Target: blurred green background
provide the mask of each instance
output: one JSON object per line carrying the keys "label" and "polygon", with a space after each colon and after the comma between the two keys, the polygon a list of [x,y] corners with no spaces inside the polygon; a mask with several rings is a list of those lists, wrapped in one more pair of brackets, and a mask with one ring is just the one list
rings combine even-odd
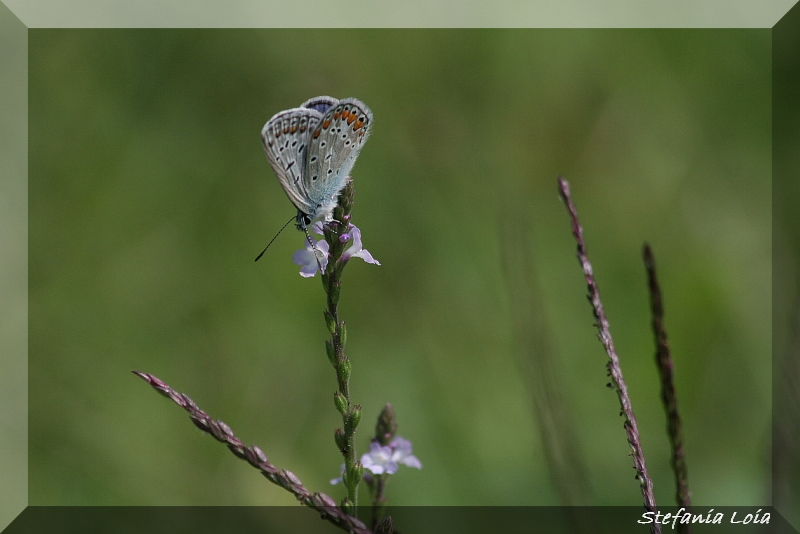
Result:
{"label": "blurred green background", "polygon": [[[575,448],[586,468],[581,504],[637,505],[641,502],[615,394],[606,388],[605,355],[596,337],[566,213],[557,196],[556,175],[569,179],[635,410],[659,504],[672,504],[674,489],[656,371],[641,250],[645,240],[654,247],[665,299],[694,505],[765,505],[770,503],[771,316],[771,123],[770,32],[758,30],[29,30],[30,359],[30,505],[289,505],[296,501],[192,425],[185,414],[128,372],[133,369],[153,373],[230,425],[245,443],[259,445],[277,466],[293,470],[309,488],[342,498],[343,488],[329,486],[341,463],[331,435],[341,421],[331,402],[336,378],[325,357],[324,295],[318,278],[302,279],[289,258],[305,239],[290,227],[257,264],[252,259],[295,210],[283,193],[262,152],[259,130],[273,114],[317,95],[356,96],[374,110],[374,131],[352,172],[357,186],[354,220],[381,267],[355,262],[346,269],[340,311],[348,326],[348,353],[353,363],[352,395],[365,414],[357,438],[363,453],[383,403],[394,404],[402,436],[411,439],[424,470],[401,469],[388,486],[391,505],[554,505],[560,502],[541,441],[549,430],[538,424],[529,399],[535,396],[514,326],[519,298],[538,310],[536,329],[551,351],[560,409],[571,415]],[[529,256],[531,294],[520,295],[502,265]]]}

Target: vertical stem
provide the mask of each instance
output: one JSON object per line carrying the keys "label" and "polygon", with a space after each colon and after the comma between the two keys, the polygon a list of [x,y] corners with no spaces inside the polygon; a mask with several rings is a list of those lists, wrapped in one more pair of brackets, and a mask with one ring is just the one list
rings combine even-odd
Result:
{"label": "vertical stem", "polygon": [[[635,468],[640,482],[644,506],[647,511],[653,513],[657,512],[652,480],[648,473],[637,424],[618,356],[615,350],[608,320],[605,314],[591,263],[589,261],[577,210],[572,200],[568,182],[559,176],[559,193],[566,205],[570,216],[573,235],[577,243],[576,255],[583,270],[588,290],[588,298],[591,304],[598,331],[598,337],[604,347],[608,357],[607,369],[620,403],[622,415],[626,418],[623,424],[631,450]],[[654,522],[651,526],[651,533],[661,534],[661,524]]]}
{"label": "vertical stem", "polygon": [[374,494],[372,506],[372,523],[371,525],[374,531],[378,524],[384,517],[386,505],[385,488],[388,481],[387,475],[374,475]]}
{"label": "vertical stem", "polygon": [[[390,516],[384,516],[386,505],[385,489],[388,482],[388,475],[385,473],[380,475],[373,475],[371,484],[368,479],[368,483],[373,493],[372,514],[372,523],[373,531],[377,532],[378,526]],[[391,404],[387,403],[379,415],[375,431],[375,436],[372,441],[378,443],[383,447],[389,445],[394,438],[397,432],[397,422],[395,413]]]}
{"label": "vertical stem", "polygon": [[341,277],[345,262],[340,260],[345,247],[338,237],[348,229],[354,191],[351,181],[340,194],[339,205],[334,211],[334,221],[324,226],[324,236],[329,245],[329,260],[327,270],[322,276],[323,286],[327,295],[327,308],[324,315],[332,338],[326,343],[329,359],[337,374],[338,390],[334,396],[335,405],[342,417],[342,428],[336,429],[334,435],[336,443],[344,459],[345,469],[343,480],[348,493],[342,504],[342,508],[348,513],[354,514],[358,503],[357,489],[363,474],[363,469],[356,461],[354,437],[361,415],[361,406],[352,404],[349,383],[351,372],[351,364],[344,351],[346,340],[346,325],[339,317],[338,309],[341,286]]}
{"label": "vertical stem", "polygon": [[664,312],[662,295],[656,274],[655,261],[651,248],[645,244],[643,251],[644,261],[648,278],[648,285],[651,302],[652,324],[656,345],[656,361],[661,381],[661,395],[668,421],[668,433],[672,450],[672,456],[671,463],[676,481],[676,498],[678,506],[690,509],[691,505],[690,492],[688,482],[688,472],[683,445],[682,424],[678,409],[673,373],[674,365],[671,358],[669,344],[664,323]]}

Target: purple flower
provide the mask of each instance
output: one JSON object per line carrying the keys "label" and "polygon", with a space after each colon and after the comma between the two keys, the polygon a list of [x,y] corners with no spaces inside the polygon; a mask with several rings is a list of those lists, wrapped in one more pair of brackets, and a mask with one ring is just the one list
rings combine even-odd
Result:
{"label": "purple flower", "polygon": [[328,259],[329,245],[324,239],[316,242],[314,248],[306,239],[305,248],[297,251],[292,255],[292,261],[301,267],[299,274],[306,278],[315,276],[320,264],[323,270],[327,267]]}
{"label": "purple flower", "polygon": [[351,224],[349,228],[349,233],[352,240],[351,246],[342,253],[342,260],[346,262],[352,257],[357,257],[362,259],[366,262],[372,264],[380,265],[380,262],[374,259],[368,251],[362,247],[361,234],[360,229],[354,225]]}
{"label": "purple flower", "polygon": [[[412,453],[412,444],[410,441],[398,436],[391,441],[388,446],[382,446],[376,441],[371,442],[369,453],[364,454],[361,459],[361,463],[365,469],[364,476],[365,480],[371,478],[371,474],[378,475],[385,474],[390,475],[396,473],[400,464],[419,469],[423,469],[421,463]],[[333,486],[343,481],[343,476],[345,469],[344,463],[341,467],[341,476],[330,481]]]}
{"label": "purple flower", "polygon": [[[325,239],[319,239],[314,247],[306,240],[304,248],[295,252],[292,257],[293,262],[301,267],[299,275],[307,278],[315,276],[321,265],[324,272],[328,264],[329,246]],[[342,253],[341,261],[346,262],[353,257],[358,257],[368,263],[380,265],[362,245],[360,230],[354,225],[348,224],[347,230],[340,235],[340,242],[352,241],[350,247]],[[316,222],[311,228],[312,233],[323,235],[322,222]]]}
{"label": "purple flower", "polygon": [[361,461],[363,467],[376,475],[396,473],[400,464],[419,469],[422,468],[421,462],[412,454],[412,443],[400,437],[396,437],[386,446],[381,446],[378,442],[373,441],[370,446],[370,451],[362,456]]}
{"label": "purple flower", "polygon": [[336,485],[340,483],[343,483],[343,477],[345,470],[345,464],[341,464],[340,475],[340,477],[333,479],[329,480],[331,485]]}

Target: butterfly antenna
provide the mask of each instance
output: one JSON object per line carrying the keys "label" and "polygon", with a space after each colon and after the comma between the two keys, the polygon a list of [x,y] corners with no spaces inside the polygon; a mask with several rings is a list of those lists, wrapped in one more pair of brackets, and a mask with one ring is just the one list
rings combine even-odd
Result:
{"label": "butterfly antenna", "polygon": [[[256,262],[264,255],[267,250],[275,240],[281,233],[296,217],[294,216],[289,219],[270,241],[267,245],[262,251],[255,259]],[[306,234],[308,237],[308,233],[306,230]],[[310,236],[309,239],[310,241]]]}

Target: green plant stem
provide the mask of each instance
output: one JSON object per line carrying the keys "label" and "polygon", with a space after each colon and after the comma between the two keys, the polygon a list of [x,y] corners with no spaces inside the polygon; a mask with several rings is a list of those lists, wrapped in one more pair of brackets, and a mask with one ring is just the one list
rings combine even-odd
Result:
{"label": "green plant stem", "polygon": [[335,404],[342,417],[342,428],[335,431],[335,441],[344,458],[345,470],[343,479],[348,495],[342,502],[342,508],[348,513],[354,513],[358,503],[357,489],[362,477],[363,469],[356,461],[356,454],[354,438],[361,414],[361,407],[351,402],[350,386],[351,364],[344,351],[346,340],[346,326],[339,316],[339,304],[342,272],[346,263],[341,260],[345,247],[339,238],[341,233],[347,230],[354,192],[351,181],[342,192],[340,196],[339,206],[334,210],[334,221],[324,226],[324,236],[329,245],[329,261],[326,271],[322,276],[323,286],[327,296],[327,308],[325,312],[325,318],[331,337],[327,345],[329,359],[337,374],[338,391],[335,395]]}

